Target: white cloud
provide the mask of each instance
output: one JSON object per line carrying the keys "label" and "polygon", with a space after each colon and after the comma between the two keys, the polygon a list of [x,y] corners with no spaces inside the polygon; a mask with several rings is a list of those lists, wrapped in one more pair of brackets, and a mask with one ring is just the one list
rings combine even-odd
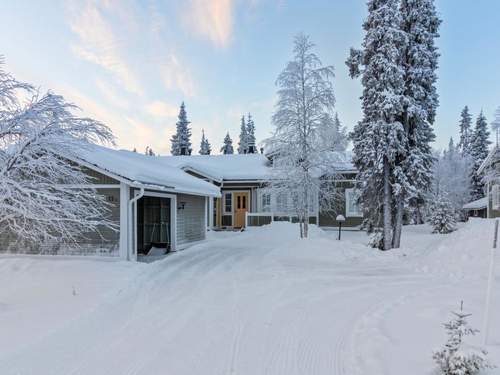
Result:
{"label": "white cloud", "polygon": [[219,47],[226,47],[231,41],[233,29],[234,0],[190,0],[187,11],[183,7],[185,26],[192,31],[198,36],[208,40]]}
{"label": "white cloud", "polygon": [[145,109],[146,113],[156,117],[165,118],[173,118],[177,116],[178,112],[178,108],[170,104],[160,101],[154,101],[146,105]]}
{"label": "white cloud", "polygon": [[195,85],[190,70],[183,64],[179,60],[175,55],[171,54],[161,65],[160,70],[165,87],[169,90],[177,89],[186,96],[191,97],[195,95],[196,93]]}
{"label": "white cloud", "polygon": [[120,95],[114,87],[106,82],[102,80],[96,80],[96,86],[110,104],[116,107],[125,108],[129,108],[129,103],[127,99]]}
{"label": "white cloud", "polygon": [[78,42],[72,45],[71,49],[76,56],[100,66],[112,74],[115,78],[127,91],[137,94],[142,94],[143,91],[138,81],[125,60],[121,55],[119,39],[116,36],[111,25],[106,19],[103,14],[103,9],[96,3],[90,0],[84,1],[73,2],[68,6],[69,22],[71,29],[78,38]]}

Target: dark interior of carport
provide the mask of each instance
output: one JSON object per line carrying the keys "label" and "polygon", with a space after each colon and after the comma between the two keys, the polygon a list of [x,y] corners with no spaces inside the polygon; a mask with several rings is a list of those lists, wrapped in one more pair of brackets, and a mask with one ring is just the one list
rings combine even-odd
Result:
{"label": "dark interior of carport", "polygon": [[137,250],[138,254],[160,255],[169,252],[171,248],[172,235],[171,230],[171,199],[162,197],[144,196],[137,201]]}

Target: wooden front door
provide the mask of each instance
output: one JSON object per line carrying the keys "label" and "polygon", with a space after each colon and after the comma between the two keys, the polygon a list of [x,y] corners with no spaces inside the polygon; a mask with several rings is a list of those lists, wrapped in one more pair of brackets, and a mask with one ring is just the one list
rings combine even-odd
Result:
{"label": "wooden front door", "polygon": [[245,226],[245,216],[248,209],[248,203],[249,194],[246,192],[233,192],[234,215],[234,224],[233,226],[237,228],[241,228]]}

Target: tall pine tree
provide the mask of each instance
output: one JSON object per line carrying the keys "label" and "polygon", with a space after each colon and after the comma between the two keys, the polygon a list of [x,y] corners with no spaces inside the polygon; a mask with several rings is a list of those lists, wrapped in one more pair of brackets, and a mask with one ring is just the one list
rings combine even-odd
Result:
{"label": "tall pine tree", "polygon": [[459,124],[460,138],[458,146],[463,155],[470,156],[471,152],[471,140],[473,131],[472,126],[472,117],[469,111],[468,106],[465,106],[461,113],[461,118]]}
{"label": "tall pine tree", "polygon": [[224,154],[234,154],[234,148],[233,150],[232,140],[229,134],[230,133],[227,133],[224,139],[224,143],[223,146],[220,151]]}
{"label": "tall pine tree", "polygon": [[387,249],[400,246],[400,240],[405,204],[420,204],[431,184],[433,159],[430,144],[434,138],[432,128],[438,103],[435,85],[438,54],[435,44],[440,23],[432,0],[369,0],[368,5],[369,15],[364,24],[365,34],[362,51],[352,50],[347,61],[352,78],[362,75],[363,93],[362,99],[363,119],[355,128],[352,136],[355,156],[354,160],[360,172],[358,177],[363,181],[362,200],[372,224],[383,223],[383,235],[382,248]]}
{"label": "tall pine tree", "polygon": [[382,249],[386,250],[392,248],[394,201],[394,194],[401,192],[406,179],[401,167],[396,163],[406,151],[406,141],[405,130],[400,120],[403,111],[404,71],[402,64],[402,54],[406,41],[405,33],[401,29],[402,20],[397,0],[368,0],[368,17],[363,26],[365,33],[362,51],[351,49],[347,64],[352,78],[362,75],[363,94],[362,99],[363,119],[356,125],[352,134],[354,150],[354,162],[359,171],[358,178],[361,183],[361,200],[372,224],[377,225],[381,222],[383,227]]}
{"label": "tall pine tree", "polygon": [[434,0],[401,0],[400,9],[402,22],[401,27],[406,37],[405,49],[402,56],[403,60],[405,87],[403,100],[403,110],[401,121],[404,127],[406,139],[406,154],[400,154],[396,163],[402,165],[402,170],[407,180],[407,184],[395,188],[396,208],[394,222],[393,247],[398,248],[400,244],[405,203],[409,202],[413,207],[423,204],[431,186],[433,175],[433,167],[434,159],[430,143],[436,138],[432,129],[438,105],[438,96],[436,88],[438,60],[439,55],[435,42],[439,35],[438,31],[441,21],[438,17],[434,4]]}
{"label": "tall pine tree", "polygon": [[471,141],[471,156],[472,160],[471,181],[471,197],[475,200],[484,197],[484,183],[481,176],[477,174],[478,169],[487,156],[489,151],[489,146],[491,142],[489,139],[490,133],[489,133],[486,119],[482,111],[481,111],[477,119]]}
{"label": "tall pine tree", "polygon": [[248,153],[248,139],[247,128],[244,115],[241,119],[240,134],[238,146],[238,153],[240,154],[244,154]]}
{"label": "tall pine tree", "polygon": [[250,113],[249,112],[247,119],[246,129],[247,133],[247,145],[248,149],[247,153],[253,154],[258,152],[257,149],[256,145],[255,130],[255,125],[252,117]]}
{"label": "tall pine tree", "polygon": [[201,140],[199,154],[202,155],[210,155],[211,151],[211,146],[207,138],[205,136],[203,128],[202,131],[202,138]]}
{"label": "tall pine tree", "polygon": [[182,102],[176,125],[176,134],[173,135],[171,139],[171,155],[191,155],[192,150],[191,145],[190,136],[191,138],[191,131],[189,127],[190,122],[187,119],[187,115],[184,102]]}

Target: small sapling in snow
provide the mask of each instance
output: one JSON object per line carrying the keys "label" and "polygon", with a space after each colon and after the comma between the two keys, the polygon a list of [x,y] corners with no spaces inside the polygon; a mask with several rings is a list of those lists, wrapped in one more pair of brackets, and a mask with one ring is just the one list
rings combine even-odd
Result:
{"label": "small sapling in snow", "polygon": [[487,352],[483,349],[472,346],[464,342],[465,336],[472,336],[477,334],[479,330],[472,328],[467,321],[467,318],[471,316],[463,311],[463,301],[459,312],[451,312],[455,317],[444,325],[448,338],[444,348],[438,350],[433,353],[433,358],[440,370],[440,374],[447,375],[471,375],[478,374],[481,370],[493,368],[487,359]]}

